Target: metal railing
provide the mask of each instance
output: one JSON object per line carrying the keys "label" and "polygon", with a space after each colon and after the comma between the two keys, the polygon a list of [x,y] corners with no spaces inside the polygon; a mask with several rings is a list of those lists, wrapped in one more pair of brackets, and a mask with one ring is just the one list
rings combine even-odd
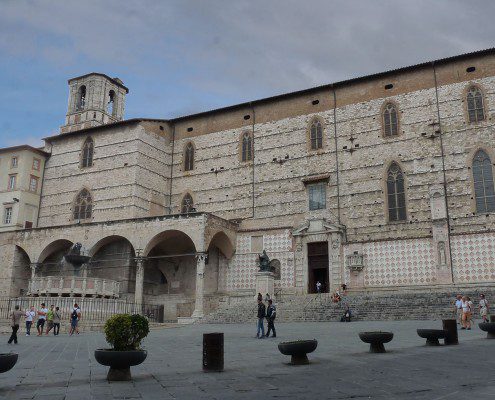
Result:
{"label": "metal railing", "polygon": [[76,302],[81,310],[82,320],[94,323],[103,323],[110,317],[116,314],[140,314],[145,316],[152,322],[163,322],[164,318],[164,309],[163,305],[149,304],[146,303],[138,304],[120,299],[114,299],[82,297],[22,297],[16,298],[0,297],[0,319],[8,318],[16,305],[19,305],[22,311],[26,311],[33,305],[37,311],[40,307],[41,303],[44,303],[48,309],[52,304],[60,309],[62,320],[69,320],[74,305]]}

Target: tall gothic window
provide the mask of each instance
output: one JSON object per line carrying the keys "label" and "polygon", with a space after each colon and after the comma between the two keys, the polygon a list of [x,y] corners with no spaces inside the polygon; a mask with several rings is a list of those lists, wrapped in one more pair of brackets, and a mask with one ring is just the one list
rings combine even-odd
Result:
{"label": "tall gothic window", "polygon": [[384,136],[388,137],[393,136],[398,136],[398,122],[397,111],[395,105],[391,103],[387,103],[383,110],[383,118]]}
{"label": "tall gothic window", "polygon": [[398,165],[394,162],[392,163],[387,172],[387,187],[388,207],[389,221],[402,221],[406,220],[406,214],[405,193],[403,173]]}
{"label": "tall gothic window", "polygon": [[90,192],[86,189],[82,189],[78,194],[75,200],[74,206],[73,217],[74,220],[86,220],[91,218],[92,214],[92,198]]}
{"label": "tall gothic window", "polygon": [[481,90],[474,86],[469,89],[467,96],[467,106],[469,122],[477,122],[481,121],[485,119],[484,111],[483,96]]}
{"label": "tall gothic window", "polygon": [[476,209],[477,213],[494,212],[495,210],[495,198],[493,174],[491,161],[487,153],[480,149],[475,155],[473,160],[472,169],[475,195]]}
{"label": "tall gothic window", "polygon": [[194,148],[193,143],[189,142],[186,147],[185,151],[184,160],[184,167],[185,171],[189,171],[194,169]]}
{"label": "tall gothic window", "polygon": [[252,136],[249,132],[245,132],[242,137],[242,160],[243,162],[247,161],[251,161],[253,159],[252,155],[253,149],[253,143]]}
{"label": "tall gothic window", "polygon": [[310,135],[311,149],[314,150],[321,149],[323,146],[322,140],[323,134],[323,128],[321,123],[319,120],[315,120],[311,123],[310,130]]}
{"label": "tall gothic window", "polygon": [[107,105],[107,113],[111,115],[113,115],[115,110],[115,92],[112,90],[110,90],[109,93],[109,99]]}
{"label": "tall gothic window", "polygon": [[82,110],[85,108],[86,94],[86,86],[82,85],[79,89],[78,91],[77,100],[77,108],[78,110]]}
{"label": "tall gothic window", "polygon": [[91,138],[87,138],[83,145],[81,163],[81,167],[85,168],[87,167],[91,167],[93,164],[94,143]]}
{"label": "tall gothic window", "polygon": [[189,213],[194,212],[196,211],[194,207],[194,205],[192,197],[188,192],[183,198],[181,204],[181,213],[185,214]]}

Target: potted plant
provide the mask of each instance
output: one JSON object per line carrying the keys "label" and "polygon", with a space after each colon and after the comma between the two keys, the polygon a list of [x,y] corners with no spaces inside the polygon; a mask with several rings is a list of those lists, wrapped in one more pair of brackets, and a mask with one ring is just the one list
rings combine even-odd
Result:
{"label": "potted plant", "polygon": [[107,381],[126,381],[131,380],[131,376],[130,367],[140,364],[146,359],[147,355],[146,350],[140,349],[140,342],[149,334],[149,325],[147,319],[140,315],[118,314],[108,319],[105,324],[104,331],[107,342],[112,345],[113,349],[99,349],[95,350],[95,358],[98,363],[110,367],[107,377]]}

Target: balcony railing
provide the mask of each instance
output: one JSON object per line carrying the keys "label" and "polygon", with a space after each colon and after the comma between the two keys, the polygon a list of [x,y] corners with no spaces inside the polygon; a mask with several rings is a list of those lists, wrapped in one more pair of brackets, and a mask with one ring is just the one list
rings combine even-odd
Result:
{"label": "balcony railing", "polygon": [[29,281],[28,295],[33,296],[53,295],[64,296],[78,296],[97,297],[118,298],[120,290],[120,282],[112,280],[99,278],[87,277],[69,277],[48,276],[44,277],[37,277]]}

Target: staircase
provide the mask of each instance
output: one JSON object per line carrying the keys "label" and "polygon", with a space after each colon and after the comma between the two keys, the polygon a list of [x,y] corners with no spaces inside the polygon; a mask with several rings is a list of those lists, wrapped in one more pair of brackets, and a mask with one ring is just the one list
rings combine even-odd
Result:
{"label": "staircase", "polygon": [[[423,320],[453,318],[454,294],[460,293],[470,296],[475,309],[472,317],[479,318],[477,309],[480,293],[484,293],[495,312],[495,287],[483,287],[446,287],[431,289],[422,288],[402,290],[351,291],[346,294],[339,303],[333,303],[329,294],[321,294],[282,296],[275,303],[277,310],[277,322],[328,321],[338,321],[345,311],[345,304],[349,305],[354,320]],[[237,297],[234,301],[221,301],[218,309],[201,320],[202,323],[249,323],[256,319],[257,305],[254,296],[246,296],[241,298]]]}

